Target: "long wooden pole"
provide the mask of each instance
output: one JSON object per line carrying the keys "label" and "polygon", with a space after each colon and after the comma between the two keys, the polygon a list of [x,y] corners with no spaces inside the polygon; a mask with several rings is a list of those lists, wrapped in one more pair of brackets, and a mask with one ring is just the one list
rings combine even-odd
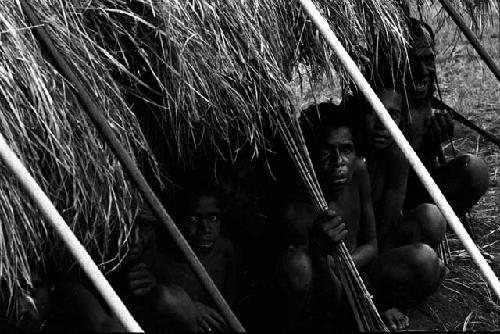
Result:
{"label": "long wooden pole", "polygon": [[319,12],[311,0],[299,0],[306,12],[309,16],[350,75],[372,106],[385,127],[388,129],[395,141],[406,157],[453,230],[460,239],[473,260],[479,267],[482,273],[496,294],[500,299],[500,282],[455,214],[440,190],[402,133],[362,74],[357,66],[348,54],[330,27],[328,23]]}
{"label": "long wooden pole", "polygon": [[435,97],[433,97],[431,102],[433,108],[438,109],[444,109],[450,112],[452,117],[459,122],[464,125],[474,130],[487,139],[499,147],[500,147],[500,138],[494,134],[480,127],[443,102]]}
{"label": "long wooden pole", "polygon": [[78,240],[59,213],[50,200],[24,166],[15,153],[11,150],[2,134],[0,134],[0,158],[10,171],[14,174],[20,185],[31,198],[44,217],[53,227],[81,266],[84,271],[107,303],[112,311],[128,331],[135,332],[143,332],[141,328],[129,312],[123,303],[99,269],[85,249]]}
{"label": "long wooden pole", "polygon": [[452,5],[449,0],[439,0],[439,1],[443,7],[454,21],[459,28],[473,46],[476,51],[487,65],[491,71],[496,77],[500,82],[500,69],[494,61],[490,54],[486,50],[481,44],[479,40],[469,27],[467,25],[461,16]]}
{"label": "long wooden pole", "polygon": [[73,85],[75,94],[78,98],[84,109],[87,113],[130,177],[157,218],[167,230],[172,237],[184,256],[186,260],[197,276],[200,281],[214,301],[217,307],[233,331],[243,332],[244,328],[236,317],[209,275],[185,239],[152,190],[134,161],[122,145],[116,136],[103,115],[99,110],[88,90],[73,71],[65,59],[63,55],[58,52],[50,37],[45,30],[26,0],[22,0],[21,5],[23,10],[33,26],[32,29],[41,45],[45,47],[53,59],[54,63],[69,82]]}

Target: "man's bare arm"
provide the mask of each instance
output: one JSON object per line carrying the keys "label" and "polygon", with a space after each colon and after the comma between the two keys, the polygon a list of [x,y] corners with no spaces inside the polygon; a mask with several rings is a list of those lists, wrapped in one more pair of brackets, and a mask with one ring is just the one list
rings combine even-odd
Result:
{"label": "man's bare arm", "polygon": [[360,200],[360,225],[358,237],[358,246],[351,255],[354,262],[357,267],[360,268],[368,264],[376,257],[378,252],[377,243],[375,218],[372,201],[369,175],[365,164],[360,158],[356,163],[355,177],[358,177]]}
{"label": "man's bare arm", "polygon": [[409,164],[398,147],[392,147],[392,148],[387,157],[389,161],[388,168],[386,172],[384,191],[378,207],[376,218],[380,230],[378,231],[381,236],[385,235],[392,224],[400,218],[405,198],[409,168]]}

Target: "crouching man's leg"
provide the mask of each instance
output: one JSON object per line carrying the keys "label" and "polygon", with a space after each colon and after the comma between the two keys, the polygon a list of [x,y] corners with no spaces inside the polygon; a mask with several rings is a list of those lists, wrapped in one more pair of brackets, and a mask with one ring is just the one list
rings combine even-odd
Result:
{"label": "crouching man's leg", "polygon": [[382,252],[394,248],[417,243],[423,243],[429,245],[431,248],[436,249],[445,236],[447,226],[447,222],[436,205],[425,203],[416,207],[403,217],[380,247]]}
{"label": "crouching man's leg", "polygon": [[196,331],[197,329],[194,304],[189,296],[182,288],[175,286],[168,286],[159,285],[154,292],[156,296],[152,306],[153,306],[155,313],[159,318],[164,320],[170,327],[183,332],[187,331],[192,332]]}
{"label": "crouching man's leg", "polygon": [[468,154],[464,154],[452,160],[436,169],[432,174],[440,188],[454,210],[458,215],[462,215],[469,211],[475,205],[488,189],[489,183],[489,176],[488,167],[484,161],[475,155]]}
{"label": "crouching man's leg", "polygon": [[282,256],[280,263],[280,272],[278,276],[279,284],[279,294],[281,298],[282,305],[283,319],[285,323],[286,332],[294,331],[298,329],[303,323],[305,315],[305,310],[311,294],[312,288],[313,272],[312,263],[306,247],[291,247],[286,250]]}
{"label": "crouching man's leg", "polygon": [[[464,154],[430,171],[431,175],[442,192],[457,215],[462,216],[467,212],[475,205],[488,189],[489,183],[489,174],[488,167],[484,161],[475,155],[468,154]],[[409,177],[405,205],[406,210],[411,209],[422,203],[433,201],[431,197],[413,171]]]}
{"label": "crouching man's leg", "polygon": [[379,256],[371,268],[370,275],[375,301],[384,314],[385,319],[389,327],[394,330],[400,330],[409,326],[409,319],[403,314],[398,309],[419,301],[423,301],[437,290],[444,278],[445,274],[445,269],[444,265],[434,250],[428,245],[421,243],[414,244],[388,250]]}
{"label": "crouching man's leg", "polygon": [[329,321],[324,315],[337,312],[341,306],[342,289],[340,281],[337,276],[333,272],[326,256],[321,256],[303,246],[288,248],[282,256],[280,266],[279,284],[282,309],[284,313],[283,321],[285,324],[286,332],[303,331],[310,331],[314,329],[331,326],[331,324],[323,323]]}

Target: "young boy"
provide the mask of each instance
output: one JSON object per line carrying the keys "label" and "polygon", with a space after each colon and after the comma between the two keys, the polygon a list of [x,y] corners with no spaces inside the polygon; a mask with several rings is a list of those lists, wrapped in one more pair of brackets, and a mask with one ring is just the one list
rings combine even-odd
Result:
{"label": "young boy", "polygon": [[[153,303],[153,317],[157,320],[164,316],[170,319],[167,329],[192,330],[200,332],[224,331],[229,330],[225,320],[214,307],[212,300],[168,236],[158,238],[151,226],[142,230],[142,245],[143,251],[133,251],[141,254],[135,265],[130,268],[129,277],[130,286],[137,297],[144,298],[144,303]],[[220,229],[222,221],[223,208],[217,189],[212,186],[203,187],[187,191],[176,202],[178,211],[176,219],[180,229],[213,280],[230,305],[234,299],[235,291],[236,260],[232,244],[220,235]],[[154,221],[153,217],[146,212],[143,216],[148,216],[150,221]]]}

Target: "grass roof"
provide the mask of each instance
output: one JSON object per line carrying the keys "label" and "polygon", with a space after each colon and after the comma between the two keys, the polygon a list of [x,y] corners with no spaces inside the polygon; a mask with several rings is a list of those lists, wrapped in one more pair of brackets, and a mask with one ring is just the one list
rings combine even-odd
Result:
{"label": "grass roof", "polygon": [[[57,45],[92,92],[122,143],[137,157],[152,157],[140,120],[147,111],[152,114],[164,137],[159,145],[167,158],[175,162],[190,163],[198,153],[230,158],[244,145],[249,145],[256,154],[269,148],[265,131],[274,132],[277,112],[285,112],[285,119],[295,120],[294,90],[288,85],[300,64],[306,65],[310,79],[330,75],[333,67],[344,84],[348,83],[347,75],[317,34],[312,24],[304,15],[297,2],[281,0],[249,1],[219,0],[214,1],[86,0],[64,1],[29,1]],[[100,264],[113,259],[125,242],[139,202],[138,196],[126,178],[120,165],[87,118],[65,81],[45,56],[29,29],[16,0],[2,2],[0,10],[1,39],[0,50],[0,131],[55,204],[75,233]],[[7,289],[7,299],[30,286],[31,272],[48,259],[64,258],[64,248],[22,193],[9,173],[3,168],[0,179],[0,275]],[[377,54],[386,53],[405,62],[406,27],[399,0],[321,0],[316,3],[355,61],[367,72]]]}

